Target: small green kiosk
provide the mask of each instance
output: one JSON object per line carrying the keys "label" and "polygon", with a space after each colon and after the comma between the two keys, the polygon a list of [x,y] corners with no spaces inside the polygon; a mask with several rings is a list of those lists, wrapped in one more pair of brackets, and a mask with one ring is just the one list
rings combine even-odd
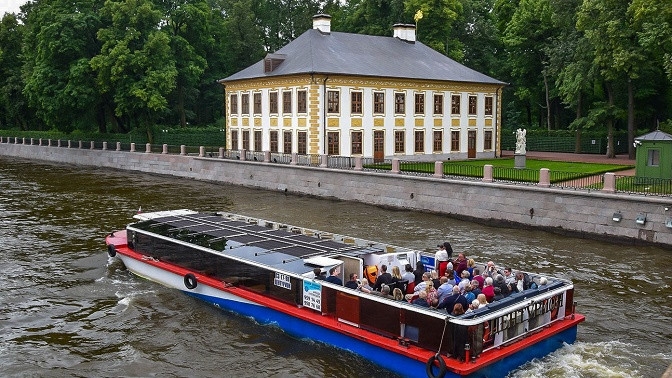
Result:
{"label": "small green kiosk", "polygon": [[672,135],[666,133],[659,130],[635,138],[636,156],[636,177],[660,178],[665,179],[672,179]]}

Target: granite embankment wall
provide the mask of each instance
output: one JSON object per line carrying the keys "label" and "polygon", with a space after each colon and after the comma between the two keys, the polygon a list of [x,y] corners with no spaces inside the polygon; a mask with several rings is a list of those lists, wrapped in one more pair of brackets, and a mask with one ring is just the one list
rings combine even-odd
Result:
{"label": "granite embankment wall", "polygon": [[[516,227],[537,228],[584,237],[645,244],[655,244],[672,249],[672,228],[666,227],[666,221],[672,217],[672,198],[631,195],[596,191],[589,192],[534,186],[455,180],[388,173],[346,170],[235,160],[184,155],[92,149],[73,143],[71,148],[32,144],[10,143],[5,139],[0,145],[0,155],[53,162],[104,167],[166,175],[307,195],[339,199],[389,207],[447,214],[456,218],[497,225],[501,224]],[[640,213],[646,216],[645,224],[636,224],[635,219]],[[612,218],[615,211],[622,214],[621,222],[615,222]]]}

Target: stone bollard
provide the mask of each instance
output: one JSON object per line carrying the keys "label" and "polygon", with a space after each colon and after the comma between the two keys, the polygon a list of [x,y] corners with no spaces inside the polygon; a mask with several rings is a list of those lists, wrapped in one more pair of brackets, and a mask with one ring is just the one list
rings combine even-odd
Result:
{"label": "stone bollard", "polygon": [[162,154],[167,154],[168,152],[168,146],[167,144],[163,144],[162,147]]}
{"label": "stone bollard", "polygon": [[323,168],[327,168],[328,166],[328,155],[320,155],[320,162],[321,160],[320,167]]}
{"label": "stone bollard", "polygon": [[48,139],[47,146],[50,147],[52,146],[52,139]]}
{"label": "stone bollard", "polygon": [[24,136],[22,139],[22,144],[26,145],[24,144],[26,144],[26,139]]}
{"label": "stone bollard", "polygon": [[204,146],[200,146],[199,149],[199,157],[204,157],[205,155],[205,148]]}
{"label": "stone bollard", "polygon": [[225,149],[224,147],[220,147],[219,149],[219,153],[218,157],[221,159],[223,159],[225,154]]}
{"label": "stone bollard", "polygon": [[604,185],[602,191],[610,193],[615,193],[616,189],[616,183],[615,174],[610,172],[604,174]]}
{"label": "stone bollard", "polygon": [[145,153],[151,153],[151,145],[150,143],[146,143]]}
{"label": "stone bollard", "polygon": [[72,148],[72,141],[70,140],[66,141],[68,142],[67,144],[67,148]]}
{"label": "stone bollard", "polygon": [[136,150],[136,148],[135,143],[131,143],[130,148],[130,152],[135,152]]}
{"label": "stone bollard", "polygon": [[59,138],[57,141],[57,147],[61,147],[61,141]]}
{"label": "stone bollard", "polygon": [[0,143],[3,143],[4,141],[4,137],[0,136]]}
{"label": "stone bollard", "polygon": [[443,161],[436,161],[435,164],[435,168],[434,177],[441,178],[442,178],[444,173],[443,170]]}
{"label": "stone bollard", "polygon": [[180,148],[180,155],[186,155],[186,145],[181,145]]}
{"label": "stone bollard", "polygon": [[121,151],[121,142],[116,142],[116,151]]}
{"label": "stone bollard", "polygon": [[244,149],[240,150],[240,159],[241,161],[245,161],[246,159],[246,151],[247,150]]}
{"label": "stone bollard", "polygon": [[91,150],[95,149],[95,143],[96,142],[92,141],[90,143],[90,148]]}
{"label": "stone bollard", "polygon": [[17,144],[19,144],[19,140],[21,140],[17,137],[14,138],[14,143]]}
{"label": "stone bollard", "polygon": [[293,153],[292,152],[291,157],[290,165],[297,165],[298,163],[298,153]]}
{"label": "stone bollard", "polygon": [[108,148],[108,144],[105,140],[102,145],[102,150],[107,150]]}
{"label": "stone bollard", "polygon": [[484,165],[483,182],[487,182],[489,183],[493,182],[493,166],[491,165]]}
{"label": "stone bollard", "polygon": [[398,174],[400,173],[400,160],[397,158],[393,158],[392,161],[391,173]]}
{"label": "stone bollard", "polygon": [[42,146],[43,144],[43,139],[41,138],[39,138],[39,143],[38,141],[39,144],[37,145]]}
{"label": "stone bollard", "polygon": [[34,145],[34,138],[30,138],[30,145]]}
{"label": "stone bollard", "polygon": [[264,151],[264,162],[266,163],[270,163],[271,159],[271,152],[269,151]]}
{"label": "stone bollard", "polygon": [[550,173],[549,169],[545,168],[541,168],[540,171],[539,182],[538,186],[547,188],[550,187]]}
{"label": "stone bollard", "polygon": [[363,160],[362,156],[356,156],[355,159],[355,165],[354,170],[357,171],[362,171],[363,169]]}
{"label": "stone bollard", "polygon": [[83,142],[84,141],[80,140],[78,142],[78,148],[81,149],[83,148]]}

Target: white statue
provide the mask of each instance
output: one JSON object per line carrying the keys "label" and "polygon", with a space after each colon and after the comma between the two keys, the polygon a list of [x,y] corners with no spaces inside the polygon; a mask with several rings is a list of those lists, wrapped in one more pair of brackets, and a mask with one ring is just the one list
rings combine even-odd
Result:
{"label": "white statue", "polygon": [[515,132],[516,136],[516,141],[515,154],[524,155],[526,154],[526,130],[524,129],[520,129],[520,128]]}

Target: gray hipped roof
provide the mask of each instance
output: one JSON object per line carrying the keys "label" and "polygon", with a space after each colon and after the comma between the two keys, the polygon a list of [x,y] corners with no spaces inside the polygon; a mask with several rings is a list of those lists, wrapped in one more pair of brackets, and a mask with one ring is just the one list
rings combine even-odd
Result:
{"label": "gray hipped roof", "polygon": [[469,68],[443,55],[420,42],[409,42],[393,37],[374,36],[339,32],[323,33],[315,29],[310,29],[275,53],[284,55],[285,60],[271,72],[265,73],[263,60],[220,81],[222,82],[267,77],[301,74],[332,74],[379,77],[434,80],[504,85],[507,84]]}
{"label": "gray hipped roof", "polygon": [[641,136],[634,138],[635,140],[642,141],[672,141],[672,135],[669,134],[659,130],[654,131]]}

